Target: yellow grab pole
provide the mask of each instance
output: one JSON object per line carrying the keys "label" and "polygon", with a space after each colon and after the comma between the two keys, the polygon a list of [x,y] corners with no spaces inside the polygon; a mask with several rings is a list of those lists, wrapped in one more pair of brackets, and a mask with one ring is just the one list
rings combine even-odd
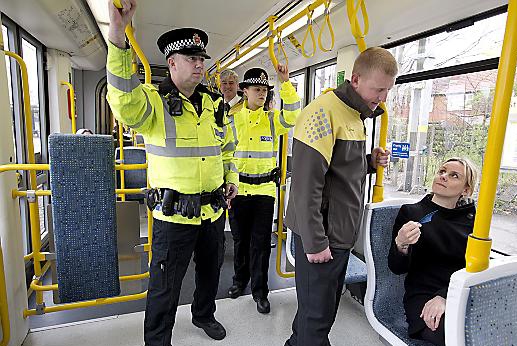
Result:
{"label": "yellow grab pole", "polygon": [[[294,273],[284,273],[281,268],[281,259],[283,238],[283,221],[284,217],[283,215],[284,211],[286,180],[287,156],[287,135],[282,135],[282,149],[281,172],[279,199],[278,218],[277,237],[278,239],[276,261],[276,271],[279,276],[285,278],[294,277]],[[277,70],[278,66],[278,61],[275,55],[274,48],[274,22],[276,19],[275,15],[268,18],[269,26],[269,54],[273,65]]]}
{"label": "yellow grab pole", "polygon": [[10,340],[10,323],[9,318],[8,303],[6,285],[4,266],[1,239],[0,240],[0,319],[2,330],[2,338],[0,342],[0,346],[7,346]]}
{"label": "yellow grab pole", "polygon": [[[124,146],[123,139],[123,126],[121,122],[118,122],[118,126],[119,146],[119,159],[121,164],[124,164],[124,151],[123,144]],[[125,174],[123,169],[121,169],[120,172],[120,187],[121,189],[125,189]],[[121,201],[125,201],[126,200],[125,195],[121,195]]]}
{"label": "yellow grab pole", "polygon": [[[149,63],[143,52],[137,42],[134,36],[134,31],[132,25],[127,25],[125,29],[125,33],[132,47],[143,65],[145,73],[145,83],[151,83],[151,71]],[[122,5],[119,0],[113,0],[113,4],[118,8],[122,8]]]}
{"label": "yellow grab pole", "polygon": [[[20,56],[14,53],[5,50],[6,55],[10,56],[16,60],[20,67],[22,77],[25,123],[27,139],[28,159],[30,165],[35,165],[35,157],[33,139],[32,114],[30,106],[30,97],[28,85],[28,76],[26,64]],[[34,275],[39,278],[42,274],[41,261],[45,260],[44,256],[41,255],[41,244],[40,223],[39,214],[38,199],[35,195],[29,198],[30,232],[31,230],[31,241],[33,256]],[[30,187],[32,191],[37,190],[36,170],[31,170],[29,175],[30,177]],[[43,301],[43,297],[42,294],[38,293],[36,295],[36,303],[40,305]]]}
{"label": "yellow grab pole", "polygon": [[508,6],[508,13],[504,38],[499,65],[487,143],[484,159],[478,202],[478,207],[475,220],[473,233],[469,235],[466,253],[466,272],[479,272],[488,268],[491,245],[492,241],[489,237],[490,228],[499,174],[503,146],[508,118],[509,109],[513,88],[517,58],[516,52],[517,48],[517,0],[510,0]]}
{"label": "yellow grab pole", "polygon": [[60,81],[61,85],[63,85],[67,86],[70,91],[70,109],[71,115],[70,113],[72,125],[72,134],[75,134],[77,130],[76,125],[75,103],[75,92],[73,87],[71,83],[64,81]]}
{"label": "yellow grab pole", "polygon": [[[373,187],[373,191],[372,200],[375,203],[383,201],[384,189],[383,185],[384,171],[384,167],[378,165],[376,172],[375,183]],[[384,149],[386,149],[387,143],[388,119],[388,112],[384,103],[382,103],[379,105],[385,112],[381,115],[381,122],[379,142],[379,146]]]}

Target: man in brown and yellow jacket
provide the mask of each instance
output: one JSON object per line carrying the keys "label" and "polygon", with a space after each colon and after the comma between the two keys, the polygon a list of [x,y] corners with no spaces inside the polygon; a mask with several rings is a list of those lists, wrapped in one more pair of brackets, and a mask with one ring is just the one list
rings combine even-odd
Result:
{"label": "man in brown and yellow jacket", "polygon": [[330,346],[328,336],[336,315],[350,252],[356,240],[362,215],[366,174],[375,172],[377,165],[387,166],[389,152],[376,147],[369,156],[365,154],[366,146],[365,119],[375,117],[384,112],[378,105],[386,100],[388,91],[393,87],[398,69],[396,61],[390,53],[384,49],[376,47],[363,51],[354,63],[351,80],[344,83],[335,90],[318,97],[303,110],[296,123],[293,145],[293,171],[290,196],[285,224],[295,233],[296,284],[298,304],[298,310],[293,322],[293,333],[285,346]]}

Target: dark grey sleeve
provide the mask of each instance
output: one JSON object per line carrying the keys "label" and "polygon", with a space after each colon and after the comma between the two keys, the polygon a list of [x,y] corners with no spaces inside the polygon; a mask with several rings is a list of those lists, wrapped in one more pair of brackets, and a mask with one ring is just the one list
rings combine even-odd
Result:
{"label": "dark grey sleeve", "polygon": [[323,224],[323,217],[321,212],[322,196],[323,190],[325,183],[325,175],[328,170],[328,164],[325,158],[315,149],[296,139],[293,139],[293,171],[291,183],[291,194],[290,203],[293,203],[294,211],[295,223],[297,228],[295,232],[301,236],[305,253],[312,254],[320,252],[324,250],[330,245]]}

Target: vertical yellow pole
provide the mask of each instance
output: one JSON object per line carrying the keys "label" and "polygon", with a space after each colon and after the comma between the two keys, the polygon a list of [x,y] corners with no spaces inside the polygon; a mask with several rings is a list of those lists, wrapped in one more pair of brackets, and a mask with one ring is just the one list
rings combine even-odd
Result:
{"label": "vertical yellow pole", "polygon": [[10,338],[10,326],[8,306],[8,301],[7,296],[5,275],[2,249],[1,240],[0,241],[0,319],[2,330],[3,337],[0,341],[0,346],[7,346],[9,342]]}
{"label": "vertical yellow pole", "polygon": [[[16,60],[20,67],[22,78],[22,83],[24,104],[25,124],[27,140],[28,158],[29,164],[35,164],[35,157],[33,139],[32,116],[30,105],[30,97],[28,85],[28,76],[26,64],[20,56],[11,52],[5,51],[6,55],[10,56]],[[45,261],[45,257],[40,253],[41,247],[40,220],[39,215],[38,199],[35,195],[28,198],[29,204],[29,208],[31,235],[31,240],[34,270],[35,276],[39,278],[42,274],[41,261]],[[37,189],[36,170],[30,170],[30,189],[36,191]],[[41,291],[36,291],[36,302],[39,306],[43,301],[43,296]]]}
{"label": "vertical yellow pole", "polygon": [[479,272],[488,268],[490,251],[492,242],[489,236],[491,222],[499,174],[503,146],[508,119],[508,115],[514,81],[517,59],[517,0],[510,0],[508,6],[508,14],[504,38],[499,65],[487,144],[482,172],[482,178],[479,195],[477,214],[475,220],[473,233],[469,236],[466,254],[466,271],[471,272]]}
{"label": "vertical yellow pole", "polygon": [[[120,122],[118,122],[118,126],[119,146],[119,155],[120,163],[124,165],[124,161],[123,134],[123,124]],[[121,189],[125,189],[125,172],[124,170],[120,170],[120,187]],[[126,196],[125,194],[121,194],[121,201],[125,201],[126,200]]]}

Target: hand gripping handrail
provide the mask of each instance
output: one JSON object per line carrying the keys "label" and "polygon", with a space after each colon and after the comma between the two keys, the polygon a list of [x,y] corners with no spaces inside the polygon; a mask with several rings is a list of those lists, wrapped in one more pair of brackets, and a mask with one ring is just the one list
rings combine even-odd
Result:
{"label": "hand gripping handrail", "polygon": [[[324,23],[322,25],[319,31],[318,38],[318,45],[321,51],[326,52],[328,52],[332,50],[334,46],[335,40],[334,32],[330,18],[330,6],[331,0],[327,0],[329,1],[325,1]],[[331,44],[329,48],[328,49],[324,47],[323,48],[322,39],[322,34],[325,27],[326,24],[328,27],[329,33],[331,37]]]}
{"label": "hand gripping handrail", "polygon": [[[302,51],[302,55],[306,58],[310,58],[314,56],[316,52],[316,42],[313,29],[313,23],[312,16],[314,11],[312,10],[307,10],[307,29],[304,36],[302,43],[301,49]],[[312,42],[312,52],[309,54],[306,53],[305,48],[305,44],[309,36],[309,34]]]}
{"label": "hand gripping handrail", "polygon": [[[151,71],[150,66],[148,61],[136,40],[134,36],[134,31],[132,25],[127,25],[125,29],[126,36],[127,36],[130,43],[143,65],[145,73],[145,83],[151,83]],[[120,0],[113,0],[113,4],[119,9],[123,7]]]}
{"label": "hand gripping handrail", "polygon": [[77,130],[76,125],[75,103],[75,92],[73,87],[71,83],[65,81],[61,81],[60,84],[68,87],[70,100],[70,114],[72,126],[72,134],[75,134]]}
{"label": "hand gripping handrail", "polygon": [[7,346],[10,340],[10,323],[9,318],[8,303],[6,285],[2,247],[0,238],[0,319],[2,330],[2,338],[0,341],[0,346]]}
{"label": "hand gripping handrail", "polygon": [[517,59],[516,50],[517,52],[517,0],[510,0],[508,4],[508,13],[497,77],[493,104],[482,173],[478,202],[478,207],[475,220],[473,233],[469,235],[466,253],[466,271],[471,273],[486,270],[489,265],[489,258],[492,241],[489,237],[490,228],[498,180],[502,154],[514,81]]}

